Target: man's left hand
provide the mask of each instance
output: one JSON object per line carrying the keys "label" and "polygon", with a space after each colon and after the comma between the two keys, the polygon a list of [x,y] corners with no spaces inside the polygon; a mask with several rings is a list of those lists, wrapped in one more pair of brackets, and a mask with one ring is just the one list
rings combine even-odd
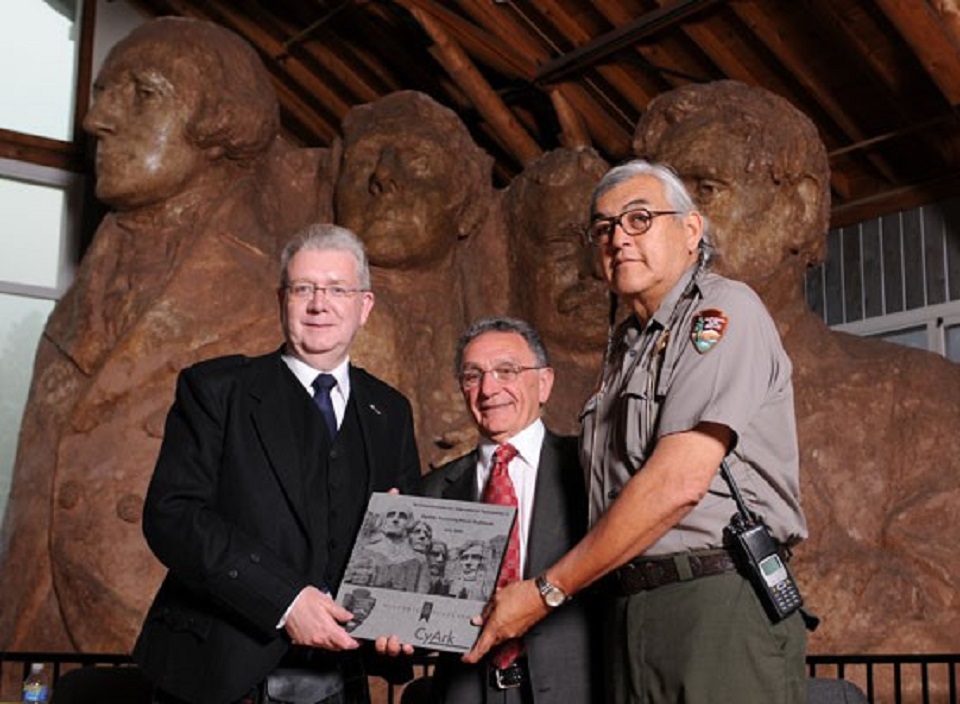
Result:
{"label": "man's left hand", "polygon": [[474,664],[478,662],[496,645],[509,639],[521,637],[536,623],[549,613],[533,580],[522,580],[510,584],[498,590],[484,610],[483,617],[473,621],[479,625],[483,624],[483,629],[478,639],[471,650],[463,656],[463,661]]}

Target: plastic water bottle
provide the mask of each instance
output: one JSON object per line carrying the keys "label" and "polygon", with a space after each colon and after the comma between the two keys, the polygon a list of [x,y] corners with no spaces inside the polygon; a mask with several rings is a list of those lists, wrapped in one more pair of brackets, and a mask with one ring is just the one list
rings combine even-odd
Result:
{"label": "plastic water bottle", "polygon": [[49,702],[50,694],[50,690],[43,663],[32,663],[30,672],[23,684],[22,695],[22,704],[45,704]]}

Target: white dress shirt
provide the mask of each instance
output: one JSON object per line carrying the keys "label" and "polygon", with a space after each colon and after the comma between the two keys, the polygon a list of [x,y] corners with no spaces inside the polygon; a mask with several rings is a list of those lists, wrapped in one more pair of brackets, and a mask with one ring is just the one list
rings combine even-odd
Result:
{"label": "white dress shirt", "polygon": [[[518,507],[517,521],[519,528],[521,575],[526,568],[527,546],[531,520],[538,467],[545,431],[545,427],[542,420],[538,419],[507,441],[517,449],[518,455],[509,463],[508,472],[517,495]],[[476,471],[477,496],[481,496],[491,472],[493,455],[499,444],[482,437],[478,447],[478,459]]]}
{"label": "white dress shirt", "polygon": [[312,385],[318,374],[325,373],[331,374],[337,382],[330,392],[331,400],[337,423],[338,430],[342,424],[350,393],[349,364],[349,356],[332,370],[317,370],[296,357],[284,353],[281,358],[312,397],[315,393]]}
{"label": "white dress shirt", "polygon": [[[308,365],[301,360],[291,355],[283,353],[281,358],[291,371],[312,397],[316,393],[312,385],[319,373],[328,373],[333,375],[337,382],[330,392],[332,404],[336,418],[338,429],[342,424],[350,392],[349,367],[349,357],[332,370],[318,370]],[[284,627],[289,614],[299,598],[299,593],[287,608],[276,627],[280,629]]]}

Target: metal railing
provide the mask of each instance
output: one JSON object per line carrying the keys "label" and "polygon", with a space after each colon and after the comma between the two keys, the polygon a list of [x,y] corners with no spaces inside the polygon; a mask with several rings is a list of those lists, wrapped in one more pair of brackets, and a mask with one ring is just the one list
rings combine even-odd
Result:
{"label": "metal railing", "polygon": [[850,681],[860,687],[871,704],[958,704],[958,669],[960,665],[960,654],[892,654],[888,655],[807,655],[808,673],[813,677],[833,677]]}
{"label": "metal railing", "polygon": [[[844,679],[854,683],[864,692],[871,704],[959,704],[958,673],[960,666],[959,654],[807,655],[808,674],[812,677]],[[0,701],[13,701],[19,698],[19,685],[26,676],[32,662],[42,662],[50,665],[54,685],[61,674],[77,667],[90,666],[124,667],[134,664],[130,656],[121,654],[61,653],[47,652],[0,652]],[[412,657],[415,672],[418,676],[428,673],[436,659],[434,654],[418,654]],[[404,687],[390,685],[386,688],[388,704],[396,704]]]}

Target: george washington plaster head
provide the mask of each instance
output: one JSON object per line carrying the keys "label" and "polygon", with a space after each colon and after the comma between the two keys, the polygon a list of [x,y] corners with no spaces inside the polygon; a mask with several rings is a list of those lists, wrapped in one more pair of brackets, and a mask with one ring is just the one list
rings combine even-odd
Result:
{"label": "george washington plaster head", "polygon": [[133,210],[163,202],[182,193],[203,188],[219,166],[246,164],[265,152],[279,133],[279,110],[276,95],[263,64],[251,46],[230,31],[213,23],[183,18],[159,18],[138,27],[111,50],[94,84],[94,101],[83,122],[84,129],[96,138],[97,197],[119,210]]}

